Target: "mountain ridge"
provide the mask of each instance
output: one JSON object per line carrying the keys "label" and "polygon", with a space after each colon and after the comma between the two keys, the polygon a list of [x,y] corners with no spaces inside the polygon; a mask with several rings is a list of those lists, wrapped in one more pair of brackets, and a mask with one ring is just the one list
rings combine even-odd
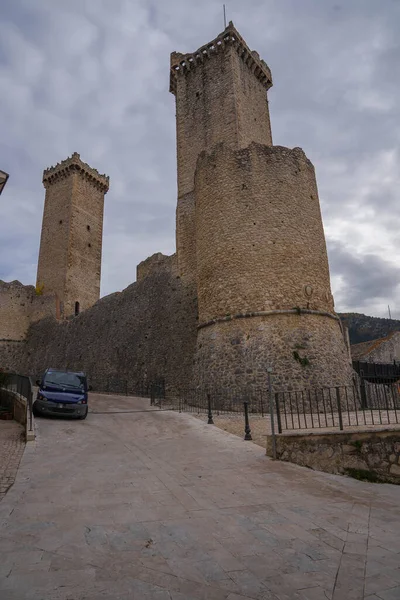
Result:
{"label": "mountain ridge", "polygon": [[390,333],[394,331],[400,331],[400,320],[377,317],[373,317],[360,313],[337,313],[343,324],[347,326],[349,330],[350,343],[355,344],[381,338],[385,337]]}

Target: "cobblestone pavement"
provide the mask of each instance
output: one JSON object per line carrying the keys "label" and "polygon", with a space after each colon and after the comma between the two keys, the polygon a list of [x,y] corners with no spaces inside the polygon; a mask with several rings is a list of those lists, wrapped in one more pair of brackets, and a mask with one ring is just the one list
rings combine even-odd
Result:
{"label": "cobblestone pavement", "polygon": [[38,440],[27,446],[16,481],[0,505],[0,600],[388,600],[400,600],[400,486],[365,483],[267,459],[264,449],[187,414],[145,410],[149,401],[92,395],[89,418],[84,421],[37,419]]}
{"label": "cobblestone pavement", "polygon": [[0,503],[10,487],[14,482],[20,462],[25,446],[23,427],[18,423],[14,421],[6,421],[0,420]]}

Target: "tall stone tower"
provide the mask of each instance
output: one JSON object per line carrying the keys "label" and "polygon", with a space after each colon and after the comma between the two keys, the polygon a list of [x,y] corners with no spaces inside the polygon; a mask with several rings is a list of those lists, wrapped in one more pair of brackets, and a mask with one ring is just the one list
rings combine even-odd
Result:
{"label": "tall stone tower", "polygon": [[46,190],[37,277],[37,287],[43,287],[44,294],[55,294],[59,302],[61,317],[75,315],[91,306],[99,299],[100,289],[104,196],[109,188],[109,178],[99,173],[81,160],[79,153],[74,153],[71,157],[43,172],[43,183]]}
{"label": "tall stone tower", "polygon": [[176,96],[177,152],[178,172],[178,193],[176,237],[179,274],[189,282],[194,282],[196,278],[195,220],[194,215],[194,183],[197,160],[200,152],[209,150],[216,144],[222,142],[234,150],[246,147],[253,141],[270,145],[272,141],[267,95],[267,91],[272,85],[271,73],[265,62],[259,59],[258,52],[251,52],[231,22],[228,28],[213,41],[190,54],[171,53],[170,91]]}
{"label": "tall stone tower", "polygon": [[276,385],[281,389],[351,384],[352,369],[339,318],[334,311],[327,255],[314,168],[300,148],[291,149],[272,145],[267,93],[272,84],[270,70],[254,51],[250,50],[231,22],[223,33],[210,43],[191,54],[171,54],[171,88],[176,97],[178,174],[177,245],[178,266],[182,279],[197,289],[199,315],[194,377],[199,385],[244,387],[265,385],[267,368],[272,366]]}

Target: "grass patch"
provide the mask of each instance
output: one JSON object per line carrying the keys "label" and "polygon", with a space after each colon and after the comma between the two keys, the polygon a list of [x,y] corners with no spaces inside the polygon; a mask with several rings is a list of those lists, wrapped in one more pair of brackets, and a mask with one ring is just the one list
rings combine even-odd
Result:
{"label": "grass patch", "polygon": [[374,483],[380,482],[380,478],[377,474],[373,472],[368,470],[351,468],[346,468],[345,470],[347,475],[358,480],[362,481],[366,481]]}
{"label": "grass patch", "polygon": [[356,440],[352,442],[349,443],[354,446],[357,451],[361,451],[362,447],[363,444],[361,440]]}

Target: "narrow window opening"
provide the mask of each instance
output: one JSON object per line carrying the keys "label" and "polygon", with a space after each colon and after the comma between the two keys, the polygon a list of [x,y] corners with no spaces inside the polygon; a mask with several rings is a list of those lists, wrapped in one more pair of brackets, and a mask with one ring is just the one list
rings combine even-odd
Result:
{"label": "narrow window opening", "polygon": [[61,220],[60,219],[59,224],[62,224],[64,222]]}
{"label": "narrow window opening", "polygon": [[90,248],[91,247],[91,243],[88,243],[88,247]]}
{"label": "narrow window opening", "polygon": [[77,300],[75,303],[75,316],[79,315],[80,309],[80,304]]}
{"label": "narrow window opening", "polygon": [[87,225],[87,230],[90,231],[91,227],[90,229],[90,225]]}

